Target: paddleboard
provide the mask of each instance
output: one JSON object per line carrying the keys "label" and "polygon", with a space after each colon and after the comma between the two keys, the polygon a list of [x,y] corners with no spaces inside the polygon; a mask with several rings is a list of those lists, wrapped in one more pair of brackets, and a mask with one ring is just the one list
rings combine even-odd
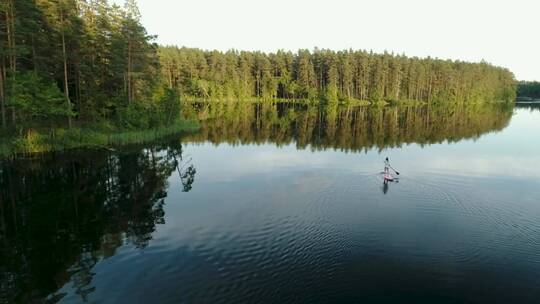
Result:
{"label": "paddleboard", "polygon": [[383,173],[383,178],[388,181],[393,181],[394,179],[394,178],[391,174],[385,173],[384,175]]}

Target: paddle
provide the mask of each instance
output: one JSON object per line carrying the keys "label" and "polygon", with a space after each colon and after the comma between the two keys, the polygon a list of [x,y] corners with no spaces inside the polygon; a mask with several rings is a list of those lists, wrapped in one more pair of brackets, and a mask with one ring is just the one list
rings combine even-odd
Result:
{"label": "paddle", "polygon": [[399,175],[401,174],[397,171],[391,166],[390,167],[393,171],[394,169],[394,172],[398,175]]}

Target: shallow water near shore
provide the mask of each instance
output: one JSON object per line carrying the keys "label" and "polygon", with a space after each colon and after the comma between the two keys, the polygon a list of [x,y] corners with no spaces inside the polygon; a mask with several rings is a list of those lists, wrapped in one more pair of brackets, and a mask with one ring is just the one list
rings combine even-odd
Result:
{"label": "shallow water near shore", "polygon": [[[113,151],[84,151],[50,154],[36,158],[8,160],[1,164],[0,302],[23,302],[41,300],[64,303],[243,303],[247,302],[366,303],[535,303],[540,297],[540,168],[540,111],[534,106],[507,107],[498,105],[450,108],[408,107],[369,108],[365,107],[325,108],[278,104],[250,105],[193,106],[193,114],[204,119],[200,132],[163,142]],[[385,183],[380,173],[386,156],[400,173],[396,182]]]}

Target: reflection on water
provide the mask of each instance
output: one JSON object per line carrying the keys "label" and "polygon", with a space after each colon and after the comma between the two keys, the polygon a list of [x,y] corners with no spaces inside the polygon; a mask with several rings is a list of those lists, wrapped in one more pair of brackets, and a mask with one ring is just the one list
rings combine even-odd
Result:
{"label": "reflection on water", "polygon": [[83,299],[94,290],[89,286],[93,276],[92,267],[101,259],[115,255],[118,246],[128,243],[138,248],[146,248],[157,225],[165,224],[164,207],[168,187],[167,179],[174,171],[181,177],[183,192],[192,189],[196,171],[194,166],[182,158],[182,146],[177,142],[172,142],[168,145],[113,154],[101,152],[77,152],[58,155],[49,154],[35,159],[20,159],[3,163],[0,172],[0,223],[2,242],[0,254],[1,302],[15,299],[19,302],[27,302],[54,292],[68,280],[76,286],[76,292]]}
{"label": "reflection on water", "polygon": [[[533,200],[538,194],[535,181],[437,173],[429,173],[435,166],[429,164],[446,151],[458,155],[460,146],[479,150],[474,152],[487,158],[509,141],[503,131],[480,143],[464,140],[507,128],[514,108],[502,104],[442,107],[307,107],[288,104],[221,104],[210,107],[198,104],[185,110],[205,119],[200,133],[145,147],[132,147],[116,152],[85,151],[43,155],[37,158],[5,161],[0,166],[0,302],[25,302],[47,300],[53,302],[166,302],[170,303],[309,302],[406,302],[445,303],[510,301],[521,302],[540,296],[537,279],[540,275],[539,257],[540,209]],[[387,183],[381,179],[381,148],[399,157],[404,175],[399,182]],[[430,145],[447,141],[455,145]],[[418,142],[418,149],[404,145]],[[490,143],[492,138],[503,138],[501,142]],[[518,146],[516,135],[511,145]],[[459,168],[458,161],[449,165]]]}
{"label": "reflection on water", "polygon": [[540,111],[540,101],[535,101],[537,102],[521,102],[517,103],[516,107],[522,109],[528,109],[531,111]]}
{"label": "reflection on water", "polygon": [[385,179],[384,179],[382,183],[382,190],[383,194],[387,194],[391,186],[389,185],[395,183],[399,183],[399,179],[394,179],[393,181],[389,181]]}
{"label": "reflection on water", "polygon": [[287,103],[269,104],[230,104],[224,103],[215,105],[195,105],[196,111],[200,118],[206,119],[201,132],[189,137],[190,141],[209,141],[215,143],[245,144],[270,142],[278,145],[286,145],[294,142],[298,148],[310,147],[316,150],[331,148],[347,151],[358,151],[363,149],[397,147],[408,143],[431,144],[445,141],[454,142],[468,138],[475,138],[487,132],[502,130],[507,126],[512,115],[512,104],[475,104],[471,105],[455,104],[442,106],[392,107],[323,107],[295,105]]}

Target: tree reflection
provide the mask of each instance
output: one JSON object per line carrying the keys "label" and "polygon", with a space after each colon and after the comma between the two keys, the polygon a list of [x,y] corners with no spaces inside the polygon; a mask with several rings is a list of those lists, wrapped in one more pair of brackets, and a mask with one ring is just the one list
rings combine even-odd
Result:
{"label": "tree reflection", "polygon": [[467,138],[476,138],[487,132],[501,130],[507,126],[512,115],[513,105],[508,103],[478,104],[454,104],[400,107],[322,106],[309,106],[290,103],[259,103],[255,104],[237,103],[215,103],[211,104],[193,104],[191,110],[192,114],[203,119],[201,131],[189,137],[191,141],[199,142],[208,141],[217,144],[224,142],[234,145],[239,144],[259,144],[271,142],[279,146],[295,143],[299,149],[309,148],[314,150],[335,149],[346,151],[358,151],[396,147],[409,143],[430,144],[447,141],[454,142]]}
{"label": "tree reflection", "polygon": [[540,102],[519,102],[521,103],[517,103],[516,106],[518,108],[527,109],[531,111],[531,112],[536,111],[540,111]]}
{"label": "tree reflection", "polygon": [[[21,159],[3,162],[0,167],[0,281],[0,302],[30,302],[41,299],[54,292],[70,280],[83,301],[93,290],[91,283],[93,277],[92,268],[101,259],[114,255],[117,248],[128,242],[139,248],[147,246],[157,225],[165,223],[164,208],[169,176],[178,169],[181,175],[183,190],[188,192],[192,187],[196,171],[192,163],[182,170],[177,159],[182,159],[182,147],[179,141],[162,146],[128,151],[112,154],[93,152],[43,155],[36,159]],[[52,302],[63,295],[56,295]]]}
{"label": "tree reflection", "polygon": [[193,164],[191,163],[192,159],[190,158],[186,160],[182,157],[182,151],[180,146],[180,150],[170,149],[169,148],[168,155],[173,158],[175,167],[181,182],[183,188],[181,192],[188,192],[192,189],[192,185],[195,179],[196,170]]}

